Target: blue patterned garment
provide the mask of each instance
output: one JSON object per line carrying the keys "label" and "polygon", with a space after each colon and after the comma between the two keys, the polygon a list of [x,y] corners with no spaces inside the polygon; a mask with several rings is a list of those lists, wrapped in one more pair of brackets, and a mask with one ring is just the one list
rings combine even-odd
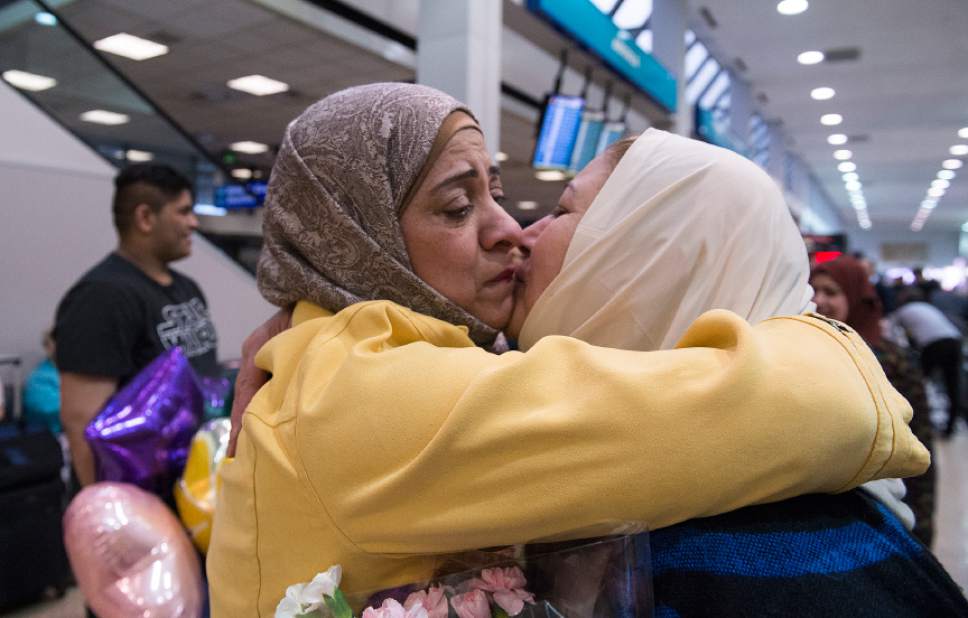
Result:
{"label": "blue patterned garment", "polygon": [[650,533],[656,618],[706,616],[848,616],[852,618],[902,616],[968,616],[968,600],[927,548],[913,538],[884,506],[860,491],[843,494],[803,496],[773,504],[756,506],[709,518],[698,519]]}

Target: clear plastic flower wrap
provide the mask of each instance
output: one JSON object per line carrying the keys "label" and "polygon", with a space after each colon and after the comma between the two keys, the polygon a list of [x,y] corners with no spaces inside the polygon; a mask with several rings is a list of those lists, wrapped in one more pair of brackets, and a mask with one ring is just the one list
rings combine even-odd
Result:
{"label": "clear plastic flower wrap", "polygon": [[653,616],[653,606],[650,547],[647,532],[638,532],[575,541],[531,544],[442,556],[435,576],[431,579],[373,593],[344,595],[338,587],[342,574],[338,566],[319,574],[310,582],[291,586],[277,609],[276,618],[331,616],[338,618],[628,618]]}

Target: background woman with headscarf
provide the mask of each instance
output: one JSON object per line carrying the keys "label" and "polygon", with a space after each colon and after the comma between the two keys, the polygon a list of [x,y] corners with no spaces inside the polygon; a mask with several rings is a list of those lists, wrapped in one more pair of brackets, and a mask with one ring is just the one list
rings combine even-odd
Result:
{"label": "background woman with headscarf", "polygon": [[[880,301],[863,265],[852,257],[844,256],[835,260],[814,266],[810,282],[815,292],[814,299],[819,313],[846,323],[856,330],[872,348],[892,384],[909,402],[913,407],[912,429],[922,443],[932,452],[934,438],[930,420],[930,412],[925,393],[923,376],[916,363],[911,361],[908,351],[883,337],[881,323],[882,315]],[[911,507],[915,516],[914,533],[926,546],[931,547],[934,530],[935,490],[936,476],[933,464],[924,474],[906,479],[907,493],[906,501]]]}
{"label": "background woman with headscarf", "polygon": [[841,491],[876,476],[918,473],[927,465],[927,455],[906,428],[907,405],[885,382],[868,350],[857,348],[854,336],[820,320],[796,317],[752,327],[728,311],[702,316],[686,331],[679,350],[648,353],[597,348],[571,338],[548,338],[528,352],[496,355],[485,350],[511,314],[516,230],[497,202],[503,193],[476,122],[458,102],[436,90],[407,84],[378,84],[341,91],[312,106],[288,127],[270,182],[259,283],[265,296],[283,306],[297,301],[292,327],[261,348],[256,361],[273,376],[248,407],[234,460],[224,461],[208,566],[214,615],[270,614],[288,587],[337,562],[344,567],[343,587],[349,594],[419,580],[431,575],[441,553],[554,537],[605,534],[618,521],[645,521],[651,528],[807,492]]}
{"label": "background woman with headscarf", "polygon": [[[651,129],[636,139],[628,139],[596,159],[570,183],[555,213],[526,232],[531,258],[520,274],[524,280],[510,330],[525,350],[540,345],[551,335],[567,334],[600,345],[643,350],[663,349],[689,342],[682,334],[695,317],[711,309],[729,309],[754,322],[811,308],[806,249],[777,186],[756,164],[723,149]],[[968,603],[949,576],[926,549],[912,539],[891,511],[858,491],[839,495],[810,495],[694,520],[650,533],[657,615],[696,616],[800,615],[815,616],[968,615]],[[858,331],[869,334],[878,325],[860,319]]]}

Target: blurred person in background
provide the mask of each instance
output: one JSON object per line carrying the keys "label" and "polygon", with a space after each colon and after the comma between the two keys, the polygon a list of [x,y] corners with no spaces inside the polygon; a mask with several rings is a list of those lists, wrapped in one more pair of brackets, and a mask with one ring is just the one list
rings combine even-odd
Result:
{"label": "blurred person in background", "polygon": [[56,363],[61,372],[61,420],[70,445],[76,477],[81,486],[95,482],[95,463],[83,432],[112,395],[160,354],[177,345],[200,375],[217,375],[216,336],[204,295],[193,280],[168,265],[191,254],[192,235],[199,224],[193,210],[193,194],[190,182],[170,167],[156,164],[137,164],[124,169],[115,179],[113,217],[119,240],[117,248],[80,278],[61,300],[56,313]]}
{"label": "blurred person in background", "polygon": [[43,345],[45,352],[45,358],[30,374],[25,382],[24,399],[24,412],[25,418],[28,423],[46,426],[53,434],[58,434],[62,431],[60,419],[60,377],[54,360],[56,351],[52,330],[46,330],[43,335]]}
{"label": "blurred person in background", "polygon": [[925,300],[929,299],[933,293],[940,289],[940,284],[938,281],[925,277],[923,266],[915,266],[912,270],[915,279],[913,285],[921,291]]}
{"label": "blurred person in background", "polygon": [[881,303],[881,306],[884,313],[889,313],[896,308],[896,304],[894,287],[888,284],[885,276],[878,272],[876,263],[865,256],[864,252],[855,252],[851,255],[864,268],[869,280],[873,286]]}
{"label": "blurred person in background", "polygon": [[957,418],[964,415],[964,408],[961,397],[962,349],[962,334],[940,309],[927,302],[923,293],[919,287],[913,286],[904,290],[898,297],[899,307],[890,316],[892,321],[903,328],[912,344],[920,351],[922,369],[925,376],[932,379],[940,371],[949,403],[948,418],[944,433],[945,437],[950,437],[954,430]]}
{"label": "blurred person in background", "polygon": [[[847,324],[856,330],[873,350],[891,383],[912,404],[913,414],[910,426],[921,442],[933,453],[933,433],[930,421],[930,411],[925,393],[922,372],[912,360],[910,352],[882,336],[882,312],[879,299],[868,278],[868,272],[861,262],[851,257],[844,257],[816,266],[812,270],[810,283],[814,290],[814,299],[819,313]],[[914,512],[915,520],[913,534],[927,546],[931,547],[934,531],[933,517],[935,508],[935,466],[931,465],[924,475],[905,479],[907,494],[906,501]]]}

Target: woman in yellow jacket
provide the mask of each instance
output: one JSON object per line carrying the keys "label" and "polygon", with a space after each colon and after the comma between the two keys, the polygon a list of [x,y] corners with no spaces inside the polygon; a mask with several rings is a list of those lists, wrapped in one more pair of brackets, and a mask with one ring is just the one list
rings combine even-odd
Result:
{"label": "woman in yellow jacket", "polygon": [[[769,320],[754,326],[726,310],[706,313],[686,330],[676,350],[645,353],[599,348],[568,337],[545,337],[525,353],[488,351],[510,316],[520,230],[497,203],[504,195],[476,124],[462,105],[433,89],[405,84],[378,84],[341,91],[314,105],[288,127],[270,182],[259,281],[264,296],[282,307],[296,302],[292,328],[272,339],[257,355],[257,364],[273,376],[249,404],[234,459],[224,462],[208,567],[214,616],[270,615],[287,588],[338,562],[344,569],[343,589],[352,594],[427,578],[441,553],[541,539],[590,536],[607,532],[616,521],[643,521],[653,528],[810,492],[840,492],[874,478],[922,473],[928,455],[907,428],[911,409],[886,381],[875,359],[854,332],[809,316]],[[781,306],[775,313],[800,313],[802,306]]]}

